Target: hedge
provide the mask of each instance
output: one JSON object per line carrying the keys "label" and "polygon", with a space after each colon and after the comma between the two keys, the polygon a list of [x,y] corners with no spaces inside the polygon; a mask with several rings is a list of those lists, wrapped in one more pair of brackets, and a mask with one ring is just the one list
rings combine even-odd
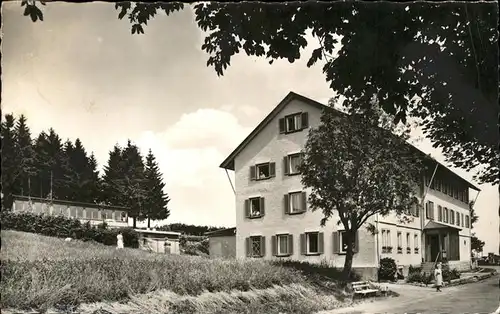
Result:
{"label": "hedge", "polygon": [[95,241],[107,245],[116,245],[117,240],[116,237],[118,233],[122,233],[125,247],[138,248],[138,233],[132,228],[126,228],[108,229],[106,225],[102,224],[98,226],[91,226],[90,222],[82,223],[76,219],[67,218],[63,216],[57,216],[43,215],[25,212],[17,213],[6,211],[0,211],[0,226],[2,230],[13,230],[25,232],[35,233],[47,236],[62,238],[70,237],[76,239],[80,239],[84,241]]}

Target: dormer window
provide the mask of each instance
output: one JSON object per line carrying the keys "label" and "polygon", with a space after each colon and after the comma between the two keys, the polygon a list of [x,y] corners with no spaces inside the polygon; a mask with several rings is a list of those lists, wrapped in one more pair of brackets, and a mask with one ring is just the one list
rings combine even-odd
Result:
{"label": "dormer window", "polygon": [[291,133],[295,132],[300,131],[308,127],[308,113],[306,112],[300,112],[302,113],[297,113],[286,116],[284,117],[285,118],[279,119],[279,127],[280,133]]}

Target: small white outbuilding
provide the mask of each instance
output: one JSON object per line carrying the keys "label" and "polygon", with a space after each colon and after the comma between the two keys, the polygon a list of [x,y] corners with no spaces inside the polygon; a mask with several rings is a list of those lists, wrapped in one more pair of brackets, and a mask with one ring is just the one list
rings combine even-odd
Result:
{"label": "small white outbuilding", "polygon": [[179,241],[181,233],[177,232],[167,231],[158,231],[154,229],[134,229],[139,235],[139,247],[140,249],[152,252],[164,254],[180,254],[180,250]]}

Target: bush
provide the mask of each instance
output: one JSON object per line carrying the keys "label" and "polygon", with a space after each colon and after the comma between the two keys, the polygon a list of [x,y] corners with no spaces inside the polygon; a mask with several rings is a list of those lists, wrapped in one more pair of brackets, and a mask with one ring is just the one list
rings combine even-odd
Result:
{"label": "bush", "polygon": [[[290,268],[294,270],[298,270],[307,277],[319,276],[320,277],[327,278],[334,281],[344,281],[342,270],[341,268],[337,268],[331,267],[325,263],[318,264],[314,264],[306,262],[295,261],[289,260],[280,260],[271,262],[275,265],[282,267]],[[350,275],[349,281],[356,281],[360,280],[360,276],[354,272],[351,272],[351,277]]]}
{"label": "bush", "polygon": [[91,226],[90,222],[82,223],[76,219],[67,218],[63,216],[40,215],[32,213],[17,213],[2,211],[0,214],[0,225],[2,230],[13,230],[41,234],[46,236],[62,238],[70,237],[76,239],[80,239],[84,241],[95,241],[107,245],[116,245],[116,237],[119,232],[122,232],[125,246],[136,248],[138,247],[138,235],[136,231],[131,228],[107,229],[107,224],[101,224],[96,227]]}
{"label": "bush", "polygon": [[460,278],[460,272],[456,269],[450,269],[449,265],[448,263],[444,263],[443,265],[442,263],[442,269],[443,281],[448,282],[449,282],[452,280]]}
{"label": "bush", "polygon": [[380,264],[378,272],[378,276],[379,280],[387,280],[394,281],[397,270],[397,266],[394,260],[395,259],[390,258],[386,257],[388,258],[383,258],[380,260]]}
{"label": "bush", "polygon": [[406,279],[406,282],[411,283],[420,283],[424,281],[423,278],[425,277],[419,272],[412,272],[414,273],[409,273]]}

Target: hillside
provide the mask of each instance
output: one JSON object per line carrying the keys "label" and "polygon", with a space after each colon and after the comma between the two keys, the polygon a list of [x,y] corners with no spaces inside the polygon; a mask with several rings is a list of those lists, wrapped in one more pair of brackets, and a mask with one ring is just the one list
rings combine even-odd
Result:
{"label": "hillside", "polygon": [[[113,247],[93,243],[76,241],[66,242],[61,239],[14,231],[1,231],[2,246],[1,256],[2,262],[1,305],[3,313],[9,309],[24,310],[40,310],[57,309],[61,311],[77,310],[82,313],[92,313],[99,308],[106,308],[107,313],[262,313],[312,313],[320,310],[334,308],[351,301],[339,301],[343,294],[336,284],[294,269],[258,260],[243,261],[229,260],[214,260],[198,257],[155,254],[133,249],[117,250]],[[324,290],[328,283],[330,289]]]}

